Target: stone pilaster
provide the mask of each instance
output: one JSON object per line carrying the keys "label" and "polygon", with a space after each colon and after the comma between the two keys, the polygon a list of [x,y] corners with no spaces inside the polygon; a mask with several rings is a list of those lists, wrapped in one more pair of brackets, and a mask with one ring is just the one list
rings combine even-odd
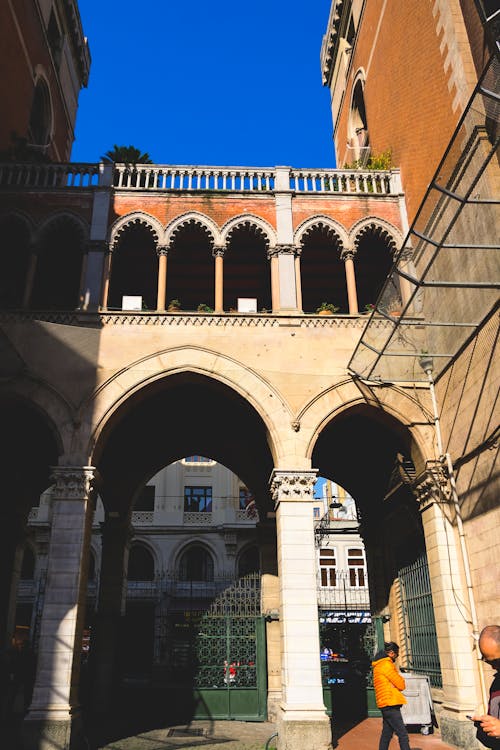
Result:
{"label": "stone pilaster", "polygon": [[453,510],[450,501],[450,486],[445,467],[437,461],[429,464],[425,472],[414,481],[413,488],[420,508],[425,539],[443,684],[443,698],[442,711],[439,719],[443,740],[465,749],[476,747],[474,726],[466,718],[466,714],[474,713],[481,699],[477,676],[477,649],[475,652],[467,600],[467,596],[456,530],[453,524]]}
{"label": "stone pilaster", "polygon": [[277,553],[280,591],[280,603],[282,698],[278,720],[279,728],[279,750],[293,750],[298,747],[308,747],[318,750],[331,750],[331,731],[323,700],[319,652],[319,638],[316,584],[316,565],[312,505],[316,471],[290,471],[274,470],[271,481],[271,488],[276,510],[277,536]]}
{"label": "stone pilaster", "polygon": [[52,478],[55,482],[52,491],[52,523],[49,547],[46,589],[40,631],[37,672],[31,705],[23,726],[23,749],[28,750],[66,750],[76,745],[81,729],[78,700],[78,691],[87,580],[88,559],[93,512],[90,496],[94,471],[93,467],[70,467],[54,467]]}

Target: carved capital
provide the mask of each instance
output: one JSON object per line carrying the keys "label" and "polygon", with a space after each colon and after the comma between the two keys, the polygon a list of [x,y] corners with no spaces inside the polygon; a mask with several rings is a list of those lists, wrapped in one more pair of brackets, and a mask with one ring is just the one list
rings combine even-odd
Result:
{"label": "carved capital", "polygon": [[54,482],[51,492],[52,500],[86,500],[90,498],[95,472],[94,467],[87,466],[81,467],[70,466],[68,467],[52,467],[51,478]]}
{"label": "carved capital", "polygon": [[268,259],[282,255],[293,255],[295,256],[300,254],[300,249],[292,244],[278,244],[272,248],[268,248],[267,253]]}
{"label": "carved capital", "polygon": [[451,493],[451,489],[447,470],[445,466],[439,461],[428,462],[427,468],[412,483],[411,487],[421,511],[435,503],[446,503],[450,499]]}
{"label": "carved capital", "polygon": [[314,490],[317,474],[317,470],[302,471],[286,471],[274,470],[271,479],[271,492],[275,508],[282,502],[312,501],[314,498]]}
{"label": "carved capital", "polygon": [[156,248],[156,252],[158,257],[163,256],[167,256],[169,250],[168,246],[160,245],[159,244]]}
{"label": "carved capital", "polygon": [[212,255],[214,258],[219,257],[224,257],[225,251],[225,246],[214,246],[212,250]]}
{"label": "carved capital", "polygon": [[413,258],[414,252],[412,247],[407,245],[401,252],[399,256],[399,261],[408,262],[412,260]]}
{"label": "carved capital", "polygon": [[355,258],[356,254],[356,248],[346,247],[341,250],[340,257],[342,261],[352,260]]}

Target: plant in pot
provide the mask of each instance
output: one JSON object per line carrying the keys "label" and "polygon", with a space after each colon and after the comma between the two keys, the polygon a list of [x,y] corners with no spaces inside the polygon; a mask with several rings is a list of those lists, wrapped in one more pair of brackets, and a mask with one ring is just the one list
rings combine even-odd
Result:
{"label": "plant in pot", "polygon": [[197,308],[197,312],[204,313],[212,313],[214,312],[213,308],[208,305],[204,303],[200,303]]}
{"label": "plant in pot", "polygon": [[180,311],[181,307],[181,303],[178,299],[174,299],[169,302],[167,309],[170,312],[175,312]]}
{"label": "plant in pot", "polygon": [[331,315],[339,311],[339,307],[331,303],[326,302],[322,302],[318,308],[316,309],[316,313],[320,315]]}

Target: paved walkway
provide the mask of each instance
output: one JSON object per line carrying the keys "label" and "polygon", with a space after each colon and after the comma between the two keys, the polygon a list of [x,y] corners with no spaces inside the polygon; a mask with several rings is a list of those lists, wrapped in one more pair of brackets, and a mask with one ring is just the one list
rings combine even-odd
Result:
{"label": "paved walkway", "polygon": [[[264,750],[267,741],[276,730],[273,724],[266,722],[260,723],[229,721],[193,721],[190,725],[186,726],[152,730],[130,738],[115,740],[98,750],[178,750],[195,750],[199,748],[206,750]],[[342,730],[334,731],[337,750],[377,750],[381,727],[381,719],[366,719],[351,729],[342,734]],[[437,734],[426,736],[419,734],[410,734],[410,742],[412,750],[456,750],[453,746],[443,743]],[[389,750],[397,750],[399,746],[394,738]],[[275,739],[269,743],[269,750],[276,748]],[[314,748],[304,748],[304,750],[314,750]]]}

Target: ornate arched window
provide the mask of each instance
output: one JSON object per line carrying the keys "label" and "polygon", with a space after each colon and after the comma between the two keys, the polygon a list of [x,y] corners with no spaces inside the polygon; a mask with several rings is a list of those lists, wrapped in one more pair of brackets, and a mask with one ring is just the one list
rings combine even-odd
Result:
{"label": "ornate arched window", "polygon": [[156,249],[156,235],[152,228],[143,221],[137,220],[132,222],[121,230],[112,253],[112,257],[108,303],[108,309],[122,309],[123,296],[133,296],[142,297],[142,309],[156,310],[158,279],[158,259]]}
{"label": "ornate arched window", "polygon": [[129,581],[145,581],[154,579],[155,568],[153,555],[146,547],[140,544],[136,544],[131,547],[129,554],[128,567],[128,572],[127,576]]}
{"label": "ornate arched window", "polygon": [[35,86],[29,122],[28,136],[29,146],[47,147],[50,143],[52,126],[52,116],[50,96],[48,85],[43,78],[39,78]]}
{"label": "ornate arched window", "polygon": [[209,552],[203,547],[198,545],[194,545],[185,550],[182,555],[179,562],[179,578],[183,581],[214,581],[214,566],[213,559]]}

